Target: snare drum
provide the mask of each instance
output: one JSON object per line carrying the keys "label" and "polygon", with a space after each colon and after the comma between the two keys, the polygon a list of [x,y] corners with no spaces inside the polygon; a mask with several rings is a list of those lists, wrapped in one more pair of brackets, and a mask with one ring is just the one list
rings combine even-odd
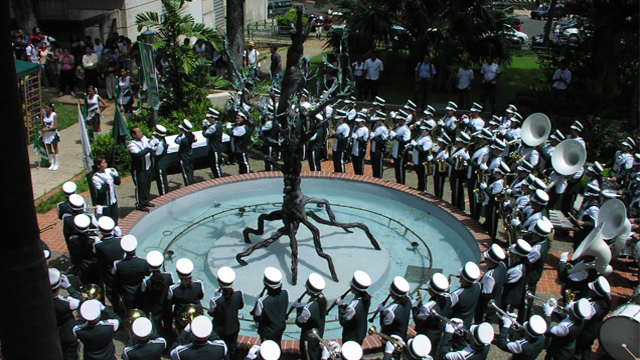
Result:
{"label": "snare drum", "polygon": [[604,321],[600,327],[599,332],[599,337],[600,343],[607,354],[616,359],[622,360],[626,359],[635,360],[629,351],[637,356],[640,356],[640,305],[631,303],[628,303],[619,307],[612,312],[611,316]]}

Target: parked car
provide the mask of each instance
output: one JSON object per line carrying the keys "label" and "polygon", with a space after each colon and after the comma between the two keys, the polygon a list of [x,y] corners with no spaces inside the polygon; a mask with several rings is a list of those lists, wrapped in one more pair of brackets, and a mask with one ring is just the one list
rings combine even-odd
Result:
{"label": "parked car", "polygon": [[561,4],[557,4],[553,9],[548,5],[542,5],[536,10],[532,10],[529,16],[533,19],[546,20],[550,15],[554,18],[562,18],[566,16],[570,12],[565,6]]}
{"label": "parked car", "polygon": [[501,10],[508,14],[513,14],[514,12],[514,5],[509,2],[493,2],[491,5],[492,8],[497,10]]}
{"label": "parked car", "polygon": [[504,33],[507,39],[507,40],[516,45],[522,45],[529,41],[529,37],[527,34],[517,30],[511,26],[509,25],[504,25]]}

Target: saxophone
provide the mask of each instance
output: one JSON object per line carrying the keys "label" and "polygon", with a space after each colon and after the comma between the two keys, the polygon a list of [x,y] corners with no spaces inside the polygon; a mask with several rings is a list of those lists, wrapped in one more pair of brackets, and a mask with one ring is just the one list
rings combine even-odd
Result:
{"label": "saxophone", "polygon": [[465,160],[460,156],[458,155],[454,157],[454,169],[459,171],[460,170],[464,170],[465,168]]}
{"label": "saxophone", "polygon": [[[435,166],[436,165],[432,162],[434,161],[427,161],[422,164],[425,166],[425,172],[427,176],[430,176],[434,174]],[[428,156],[432,157],[432,150],[429,150],[429,154]]]}

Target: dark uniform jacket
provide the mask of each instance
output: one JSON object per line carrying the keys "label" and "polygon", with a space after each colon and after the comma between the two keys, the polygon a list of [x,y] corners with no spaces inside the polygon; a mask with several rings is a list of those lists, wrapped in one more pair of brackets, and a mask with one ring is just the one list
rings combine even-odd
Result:
{"label": "dark uniform jacket", "polygon": [[222,142],[223,127],[221,122],[217,121],[215,124],[211,124],[209,127],[203,128],[203,133],[202,131],[203,136],[207,139],[207,143],[208,147],[210,153],[223,151]]}
{"label": "dark uniform jacket", "polygon": [[399,335],[405,342],[407,339],[407,333],[411,312],[411,302],[407,300],[406,304],[398,302],[394,302],[386,307],[381,313],[380,321],[381,333],[388,335]]}
{"label": "dark uniform jacket", "polygon": [[161,274],[163,281],[162,286],[157,289],[153,286],[152,274],[144,280],[141,285],[141,305],[143,309],[153,320],[155,324],[159,324],[159,320],[161,319],[163,314],[171,314],[171,301],[167,298],[170,286],[174,285],[173,277],[171,273],[166,272]]}
{"label": "dark uniform jacket", "polygon": [[338,316],[340,324],[343,328],[342,335],[342,339],[343,343],[347,341],[355,341],[362,345],[368,331],[367,316],[368,311],[362,298],[355,298],[347,304],[341,305],[338,306]]}
{"label": "dark uniform jacket", "polygon": [[162,152],[158,153],[154,151],[152,155],[153,162],[156,169],[167,170],[169,163],[166,156],[168,152],[169,146],[164,138],[158,139],[159,143],[158,146],[162,146]]}
{"label": "dark uniform jacket", "polygon": [[452,294],[452,298],[457,297],[457,301],[452,305],[450,318],[460,318],[464,323],[465,328],[469,329],[474,319],[475,311],[481,291],[481,286],[479,282],[475,282],[468,287],[456,289]]}
{"label": "dark uniform jacket", "polygon": [[193,280],[190,287],[181,286],[181,284],[175,284],[170,286],[167,296],[173,306],[174,316],[177,316],[181,308],[189,304],[194,304],[201,306],[200,300],[204,297],[204,289],[202,281],[198,280]]}
{"label": "dark uniform jacket", "polygon": [[[286,327],[286,320],[289,301],[288,292],[287,290],[283,289],[279,295],[275,296],[266,295],[258,299],[256,303],[256,308],[253,309],[254,318],[258,323],[258,334],[265,339],[277,339],[281,337]],[[258,307],[262,307],[261,311],[258,311]]]}
{"label": "dark uniform jacket", "polygon": [[[566,317],[555,326],[549,329],[550,342],[547,348],[545,360],[567,360],[572,359],[576,351],[576,341],[584,326],[584,321]],[[545,315],[545,320],[549,323],[551,322],[551,318]]]}
{"label": "dark uniform jacket", "polygon": [[108,308],[103,308],[102,313],[109,319],[102,320],[95,324],[82,323],[77,325],[73,328],[73,332],[83,345],[84,356],[84,360],[114,360],[116,348],[113,342],[113,335],[118,329],[120,322],[120,318]]}
{"label": "dark uniform jacket", "polygon": [[244,300],[242,291],[234,291],[229,298],[225,297],[222,292],[217,291],[211,300],[211,304],[207,313],[212,317],[213,327],[214,331],[221,336],[226,336],[237,333],[240,328],[238,313],[240,309],[244,308]]}
{"label": "dark uniform jacket", "polygon": [[122,360],[160,360],[164,351],[167,346],[166,340],[162,337],[158,337],[149,340],[149,341],[128,346],[124,350],[122,356]]}
{"label": "dark uniform jacket", "polygon": [[475,348],[469,345],[462,349],[458,351],[452,351],[452,333],[445,332],[442,337],[440,349],[441,359],[452,360],[486,360],[490,350],[490,345],[487,345],[480,348]]}
{"label": "dark uniform jacket", "polygon": [[190,343],[176,346],[171,352],[171,360],[221,360],[226,358],[227,348],[225,344],[222,340],[208,340],[203,343]]}
{"label": "dark uniform jacket", "polygon": [[53,297],[53,301],[59,335],[62,346],[77,342],[77,338],[73,332],[73,329],[77,322],[73,314],[73,311],[78,309],[82,299],[80,293],[73,287],[69,287],[67,290],[70,296],[66,297],[62,296]]}
{"label": "dark uniform jacket", "polygon": [[524,337],[515,341],[509,341],[508,337],[510,329],[506,327],[501,327],[501,331],[495,343],[499,348],[506,352],[513,354],[510,360],[535,360],[544,348],[545,346],[545,336],[543,335],[536,338],[532,338]]}
{"label": "dark uniform jacket", "polygon": [[312,329],[317,329],[319,337],[323,339],[325,325],[326,309],[322,309],[317,299],[312,300],[305,306],[297,309],[296,325],[301,328],[300,341],[300,348],[303,353],[302,358],[318,360],[321,358],[322,350],[320,343],[317,339],[311,337],[309,334]]}
{"label": "dark uniform jacket", "polygon": [[121,260],[125,257],[125,253],[120,244],[121,237],[110,236],[108,237],[104,237],[101,242],[95,244],[93,250],[96,254],[101,272],[101,279],[107,286],[112,287],[114,283],[113,266],[116,261]]}
{"label": "dark uniform jacket", "polygon": [[143,280],[146,276],[150,274],[150,270],[146,260],[134,256],[130,257],[128,256],[123,259],[116,261],[114,264],[113,272],[115,281],[115,285],[122,295],[125,305],[130,306],[136,306],[136,298]]}
{"label": "dark uniform jacket", "polygon": [[[430,314],[430,309],[433,310],[441,316],[448,317],[451,307],[451,298],[448,293],[441,295],[434,295],[429,300],[423,307],[413,307],[413,317],[415,324],[415,330],[417,334],[421,334],[426,336],[430,339],[432,346],[432,355],[437,349],[444,329],[445,323],[439,318]],[[429,311],[426,313],[423,311]]]}

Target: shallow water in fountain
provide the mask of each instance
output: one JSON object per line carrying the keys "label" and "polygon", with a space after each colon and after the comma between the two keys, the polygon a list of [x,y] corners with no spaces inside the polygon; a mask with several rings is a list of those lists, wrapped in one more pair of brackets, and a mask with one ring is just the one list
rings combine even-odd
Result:
{"label": "shallow water in fountain", "polygon": [[[313,223],[320,229],[323,251],[332,257],[339,279],[338,283],[332,280],[326,261],[317,255],[310,231],[301,225],[297,237],[299,244],[299,268],[298,286],[291,285],[291,262],[288,237],[283,237],[268,248],[259,250],[244,259],[250,264],[243,267],[236,262],[235,255],[250,246],[243,242],[242,231],[245,227],[256,227],[258,215],[278,209],[282,200],[282,179],[274,178],[234,183],[202,190],[183,197],[159,208],[142,219],[131,231],[139,240],[139,257],[152,250],[158,250],[172,254],[165,263],[166,270],[175,273],[175,261],[184,256],[194,261],[194,278],[203,280],[205,284],[205,297],[201,304],[206,307],[217,288],[215,273],[220,266],[230,266],[236,271],[237,277],[234,287],[244,292],[246,306],[241,312],[241,334],[255,336],[256,332],[250,314],[256,298],[263,288],[262,272],[266,266],[274,266],[282,270],[291,303],[304,292],[304,283],[309,273],[316,272],[326,279],[325,295],[330,302],[345,292],[354,270],[365,270],[371,277],[372,311],[387,297],[388,287],[394,276],[404,276],[412,284],[412,290],[426,282],[432,272],[439,271],[446,275],[455,274],[465,261],[478,261],[480,255],[475,240],[466,228],[447,212],[424,200],[397,190],[371,184],[343,180],[304,178],[301,186],[306,195],[329,200],[338,222],[364,222],[381,245],[380,252],[374,249],[363,231],[356,228],[350,234],[339,228]],[[337,307],[326,319],[328,320],[324,338],[339,338],[341,333],[340,324],[336,321]],[[283,223],[277,221],[266,223],[264,235],[251,237],[254,244],[270,236]],[[294,313],[289,318],[288,334],[296,339],[299,333],[294,321]],[[311,204],[306,207],[326,219],[327,215],[323,208]]]}

